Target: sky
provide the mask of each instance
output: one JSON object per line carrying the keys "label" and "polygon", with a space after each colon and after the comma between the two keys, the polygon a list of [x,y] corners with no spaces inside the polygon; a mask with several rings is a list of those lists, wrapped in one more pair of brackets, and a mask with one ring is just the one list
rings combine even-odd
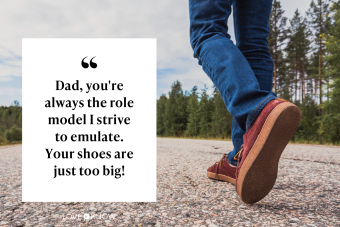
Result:
{"label": "sky", "polygon": [[[98,1],[82,0],[32,0],[28,1],[24,0],[8,1],[2,1],[0,12],[0,105],[9,106],[16,99],[22,105],[22,38],[157,38],[157,99],[162,93],[167,94],[175,80],[180,80],[183,90],[191,90],[195,84],[200,90],[205,84],[211,88],[212,82],[197,63],[197,59],[193,58],[193,52],[190,45],[189,36],[189,23],[188,0],[102,0]],[[291,18],[297,8],[303,14],[309,8],[310,0],[280,0],[286,17]],[[230,35],[234,41],[232,16],[228,22]]]}

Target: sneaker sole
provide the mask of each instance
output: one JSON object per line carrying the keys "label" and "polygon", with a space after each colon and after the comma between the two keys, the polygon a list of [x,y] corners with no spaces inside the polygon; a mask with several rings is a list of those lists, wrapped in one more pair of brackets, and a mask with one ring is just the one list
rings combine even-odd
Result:
{"label": "sneaker sole", "polygon": [[244,202],[249,204],[258,202],[266,196],[272,189],[276,181],[280,156],[297,129],[301,119],[301,112],[299,108],[293,104],[288,102],[284,102],[276,106],[268,116],[263,126],[259,135],[239,171],[239,175],[237,181],[237,193]]}
{"label": "sneaker sole", "polygon": [[216,177],[216,173],[214,173],[207,171],[207,176],[210,178],[223,181],[229,182],[235,185],[236,181],[234,178],[229,177],[225,175],[219,174],[217,174],[218,176],[216,179],[215,175]]}

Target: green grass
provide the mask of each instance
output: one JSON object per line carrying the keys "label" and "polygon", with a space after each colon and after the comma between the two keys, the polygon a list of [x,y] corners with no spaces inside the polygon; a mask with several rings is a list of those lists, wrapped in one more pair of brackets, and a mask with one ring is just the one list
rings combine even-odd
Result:
{"label": "green grass", "polygon": [[19,144],[22,144],[22,141],[14,141],[12,142],[4,142],[0,143],[0,147],[3,146],[7,146]]}

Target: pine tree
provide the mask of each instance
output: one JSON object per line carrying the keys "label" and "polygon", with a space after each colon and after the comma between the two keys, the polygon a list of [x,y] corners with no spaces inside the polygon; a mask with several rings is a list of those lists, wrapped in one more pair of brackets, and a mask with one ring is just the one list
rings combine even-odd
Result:
{"label": "pine tree", "polygon": [[289,61],[290,63],[291,59],[288,59],[283,50],[280,54],[281,55],[280,58],[282,59],[282,63],[278,69],[278,75],[282,75],[279,78],[278,82],[279,86],[279,93],[281,98],[288,100],[292,100],[292,96],[293,92],[291,92],[291,82],[295,75],[292,67],[290,67]]}
{"label": "pine tree", "polygon": [[163,136],[165,132],[165,128],[166,130],[164,123],[165,114],[165,110],[166,104],[168,99],[165,94],[162,94],[158,100],[157,101],[157,135]]}
{"label": "pine tree", "polygon": [[199,120],[200,134],[205,137],[208,138],[209,134],[210,135],[212,110],[212,103],[210,99],[209,101],[209,96],[207,93],[208,88],[207,87],[205,84],[203,89],[201,89],[202,92],[200,97],[199,108]]}
{"label": "pine tree", "polygon": [[221,139],[230,138],[231,138],[232,117],[230,113],[229,113],[221,96],[219,92],[215,86],[212,88],[214,89],[212,101],[212,107],[213,105],[212,114],[212,135],[215,137],[221,137]]}
{"label": "pine tree", "polygon": [[303,101],[305,94],[305,90],[306,70],[306,65],[308,65],[308,54],[310,50],[310,40],[307,38],[309,37],[311,33],[308,26],[307,20],[305,17],[301,22],[298,28],[298,54],[300,61],[300,74],[301,94],[301,101]]}
{"label": "pine tree", "polygon": [[327,0],[316,0],[316,3],[312,0],[309,11],[307,13],[310,19],[311,26],[313,27],[314,31],[315,38],[314,39],[315,47],[318,51],[318,75],[319,97],[319,102],[321,105],[322,101],[322,95],[323,97],[322,88],[322,75],[323,71],[322,56],[324,53],[324,43],[323,36],[328,33],[327,30],[327,26],[329,23],[329,5]]}
{"label": "pine tree", "polygon": [[328,63],[330,69],[330,73],[332,77],[333,83],[331,84],[330,99],[324,103],[323,107],[328,109],[328,112],[323,114],[322,119],[322,124],[320,129],[321,133],[327,132],[325,136],[334,144],[340,144],[340,60],[339,62],[340,56],[340,2],[334,2],[331,8],[332,12],[333,22],[330,28],[330,35],[328,39],[325,43],[325,47],[328,53],[324,58]]}
{"label": "pine tree", "polygon": [[300,35],[301,30],[300,27],[302,22],[302,18],[298,10],[296,10],[294,16],[290,21],[290,26],[288,29],[288,41],[287,45],[285,49],[287,53],[287,57],[289,66],[294,72],[294,91],[295,89],[294,96],[294,103],[297,103],[298,87],[297,88],[298,82],[298,77],[299,61],[300,57],[299,55]]}
{"label": "pine tree", "polygon": [[[274,62],[274,66],[273,79],[274,83],[273,87],[276,94],[277,90],[278,72],[281,66],[283,66],[283,60],[281,52],[282,52],[281,47],[284,43],[287,37],[286,36],[286,29],[285,29],[287,18],[283,16],[284,12],[286,12],[282,9],[281,4],[279,0],[274,0],[270,17],[270,27],[271,29],[270,34],[268,38],[271,56],[272,56]],[[282,81],[281,77],[279,81]]]}
{"label": "pine tree", "polygon": [[311,80],[310,85],[310,91],[312,95],[311,95],[315,100],[318,94],[317,90],[318,86],[318,82],[317,84],[319,74],[318,73],[319,63],[319,59],[318,52],[315,52],[315,51],[310,55],[309,62],[309,66],[307,70],[310,80]]}
{"label": "pine tree", "polygon": [[173,83],[171,87],[171,91],[169,93],[169,98],[166,103],[165,110],[164,122],[165,128],[165,134],[167,135],[174,136],[178,136],[180,137],[182,135],[186,128],[187,122],[187,97],[184,96],[181,83],[178,80]]}
{"label": "pine tree", "polygon": [[188,110],[189,114],[187,128],[186,134],[190,136],[197,136],[199,132],[199,114],[198,110],[199,106],[197,91],[197,86],[194,86],[191,92],[190,99],[189,97]]}

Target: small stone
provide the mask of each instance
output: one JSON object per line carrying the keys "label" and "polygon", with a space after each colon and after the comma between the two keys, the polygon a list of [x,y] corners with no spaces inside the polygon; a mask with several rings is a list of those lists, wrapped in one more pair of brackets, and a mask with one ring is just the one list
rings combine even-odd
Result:
{"label": "small stone", "polygon": [[159,214],[155,213],[154,212],[153,216],[156,217],[161,216]]}
{"label": "small stone", "polygon": [[5,195],[0,195],[0,198],[3,197],[7,196]]}
{"label": "small stone", "polygon": [[218,227],[218,226],[212,223],[207,226],[209,227]]}

